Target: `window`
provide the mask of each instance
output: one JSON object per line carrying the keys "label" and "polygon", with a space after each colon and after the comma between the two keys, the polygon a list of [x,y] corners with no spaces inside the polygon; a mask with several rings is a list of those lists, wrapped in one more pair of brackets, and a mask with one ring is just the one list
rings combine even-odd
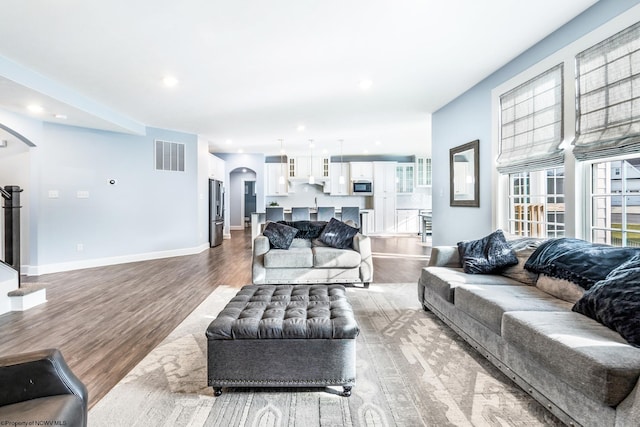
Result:
{"label": "window", "polygon": [[559,147],[563,140],[563,103],[563,65],[560,64],[500,96],[500,154],[498,158],[498,170],[502,173],[510,173],[561,165],[564,159],[564,151]]}
{"label": "window", "polygon": [[565,207],[564,202],[564,168],[554,168],[541,171],[529,172],[521,172],[509,174],[509,209],[508,228],[510,233],[518,236],[539,237],[560,237],[564,236]]}
{"label": "window", "polygon": [[575,146],[573,153],[578,160],[586,160],[604,158],[623,154],[636,153],[640,150],[640,22],[626,29],[576,55],[577,125]]}
{"label": "window", "polygon": [[594,163],[591,167],[592,182],[591,207],[591,238],[593,242],[621,246],[640,247],[640,158]]}
{"label": "window", "polygon": [[186,144],[159,140],[155,140],[155,160],[156,170],[173,171],[185,171],[185,145]]}

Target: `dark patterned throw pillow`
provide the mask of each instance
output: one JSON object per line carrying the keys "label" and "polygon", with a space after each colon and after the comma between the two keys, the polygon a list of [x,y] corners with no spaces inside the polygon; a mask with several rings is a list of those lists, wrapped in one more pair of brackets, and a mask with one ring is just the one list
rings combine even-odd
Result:
{"label": "dark patterned throw pillow", "polygon": [[572,310],[587,316],[616,331],[633,346],[640,347],[640,255],[637,255],[610,272],[606,279],[599,281],[583,294],[573,307]]}
{"label": "dark patterned throw pillow", "polygon": [[514,251],[509,244],[501,230],[497,230],[482,239],[476,240],[457,242],[458,250],[460,259],[465,273],[472,274],[484,274],[496,272],[506,267],[518,264],[518,259]]}
{"label": "dark patterned throw pillow", "polygon": [[267,222],[263,231],[263,235],[267,237],[272,248],[283,249],[289,249],[294,238],[298,231],[296,228],[283,224],[272,222]]}
{"label": "dark patterned throw pillow", "polygon": [[340,249],[350,248],[352,246],[353,238],[359,231],[358,229],[350,226],[332,217],[328,224],[324,228],[318,239],[329,246]]}

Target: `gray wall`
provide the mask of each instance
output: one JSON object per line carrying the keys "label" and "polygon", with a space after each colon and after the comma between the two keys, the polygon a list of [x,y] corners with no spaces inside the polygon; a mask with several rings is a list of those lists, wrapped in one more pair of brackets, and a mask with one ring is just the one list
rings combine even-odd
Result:
{"label": "gray wall", "polygon": [[[601,0],[583,13],[491,75],[462,95],[434,113],[432,119],[433,209],[433,245],[454,244],[461,240],[478,238],[492,232],[492,169],[495,163],[492,157],[491,125],[492,110],[491,90],[535,64],[556,51],[567,45],[640,2],[640,0]],[[480,208],[449,207],[449,150],[454,147],[476,139],[480,140]]]}
{"label": "gray wall", "polygon": [[[198,252],[207,241],[205,211],[207,204],[201,200],[205,186],[198,182],[200,178],[206,183],[206,162],[198,159],[209,154],[199,144],[196,135],[148,127],[142,136],[30,121],[4,111],[0,111],[0,123],[29,138],[36,146],[29,149],[28,158],[27,181],[18,184],[26,188],[21,198],[28,207],[28,242],[23,241],[23,272],[35,274],[108,264]],[[184,143],[186,147],[185,172],[156,171],[154,161],[154,139],[160,139]],[[8,168],[4,168],[3,180],[25,180],[24,173],[8,174]],[[77,191],[88,192],[89,198],[77,198]],[[12,160],[0,152],[0,163]],[[51,190],[59,193],[57,198],[48,197]],[[117,185],[109,185],[108,179],[117,179]]]}

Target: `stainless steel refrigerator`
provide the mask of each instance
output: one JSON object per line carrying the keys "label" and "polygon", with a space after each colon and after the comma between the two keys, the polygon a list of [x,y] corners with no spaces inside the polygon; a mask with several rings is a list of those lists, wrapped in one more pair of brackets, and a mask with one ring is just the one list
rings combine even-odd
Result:
{"label": "stainless steel refrigerator", "polygon": [[215,179],[209,179],[209,237],[210,247],[219,246],[223,240],[224,214],[224,191],[223,182]]}

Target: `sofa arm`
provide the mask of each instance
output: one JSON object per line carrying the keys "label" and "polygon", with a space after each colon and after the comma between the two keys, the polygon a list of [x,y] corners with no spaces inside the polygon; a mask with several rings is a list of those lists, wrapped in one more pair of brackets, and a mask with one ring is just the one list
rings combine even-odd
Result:
{"label": "sofa arm", "polygon": [[254,240],[252,267],[252,284],[265,284],[266,276],[266,269],[264,265],[264,256],[270,249],[270,244],[268,238],[262,234],[257,236]]}
{"label": "sofa arm", "polygon": [[370,237],[359,233],[353,237],[353,249],[360,253],[361,258],[360,271],[360,278],[363,284],[367,284],[371,283],[373,279],[373,262]]}
{"label": "sofa arm", "polygon": [[430,259],[428,266],[451,267],[462,267],[459,256],[458,250],[456,246],[436,246],[432,248]]}
{"label": "sofa arm", "polygon": [[0,357],[0,402],[0,406],[3,406],[39,398],[59,395],[72,394],[78,396],[81,400],[86,415],[88,404],[88,392],[83,383],[75,376],[66,363],[60,351],[55,348],[4,357]]}

